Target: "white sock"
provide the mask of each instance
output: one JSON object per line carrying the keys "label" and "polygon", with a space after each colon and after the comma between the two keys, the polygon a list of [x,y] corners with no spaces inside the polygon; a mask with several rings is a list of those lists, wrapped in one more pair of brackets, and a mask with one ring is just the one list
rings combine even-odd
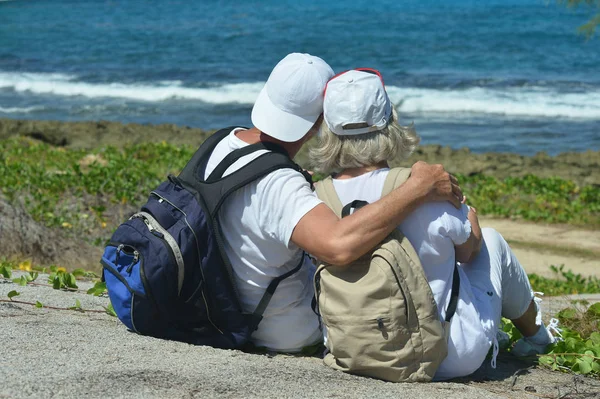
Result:
{"label": "white sock", "polygon": [[542,323],[537,333],[532,336],[526,338],[528,342],[538,345],[547,345],[551,343],[552,341],[552,337],[548,331],[545,325]]}

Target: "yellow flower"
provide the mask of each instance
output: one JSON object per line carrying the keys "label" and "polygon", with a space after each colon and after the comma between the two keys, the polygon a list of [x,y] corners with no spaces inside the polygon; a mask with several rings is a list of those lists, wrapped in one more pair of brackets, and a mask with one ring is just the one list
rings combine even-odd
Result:
{"label": "yellow flower", "polygon": [[58,267],[57,270],[59,272],[66,272],[66,268],[64,267]]}
{"label": "yellow flower", "polygon": [[101,222],[101,226],[102,228],[106,228],[107,224],[106,222]]}
{"label": "yellow flower", "polygon": [[72,228],[72,225],[71,224],[67,222],[63,222],[62,225],[63,228]]}
{"label": "yellow flower", "polygon": [[27,271],[31,271],[31,261],[29,260],[22,262],[18,265],[19,270]]}

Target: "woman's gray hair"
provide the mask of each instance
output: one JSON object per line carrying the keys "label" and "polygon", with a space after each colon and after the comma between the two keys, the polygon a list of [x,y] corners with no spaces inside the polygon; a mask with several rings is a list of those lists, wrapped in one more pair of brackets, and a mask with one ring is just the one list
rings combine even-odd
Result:
{"label": "woman's gray hair", "polygon": [[392,120],[387,127],[381,130],[358,135],[341,136],[337,135],[330,130],[324,121],[322,125],[317,145],[311,148],[309,153],[311,165],[317,171],[327,174],[344,169],[376,165],[384,161],[390,161],[398,157],[402,159],[407,158],[419,144],[420,140],[412,124],[406,127],[399,125],[397,111],[393,107],[392,112]]}

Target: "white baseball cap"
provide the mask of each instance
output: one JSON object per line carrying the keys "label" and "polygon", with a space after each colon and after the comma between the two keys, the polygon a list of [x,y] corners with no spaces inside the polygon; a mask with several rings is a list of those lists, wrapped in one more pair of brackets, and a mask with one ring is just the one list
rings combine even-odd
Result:
{"label": "white baseball cap", "polygon": [[337,135],[357,135],[380,130],[386,127],[392,119],[392,104],[385,90],[383,81],[379,72],[372,69],[363,68],[363,69],[352,70],[339,74],[329,81],[325,89],[324,108],[324,119],[330,130]]}
{"label": "white baseball cap", "polygon": [[275,66],[259,95],[253,107],[251,117],[254,126],[268,135],[285,142],[295,142],[304,137],[323,112],[323,94],[325,86],[334,73],[330,66],[320,58],[309,54],[293,53],[288,55]]}

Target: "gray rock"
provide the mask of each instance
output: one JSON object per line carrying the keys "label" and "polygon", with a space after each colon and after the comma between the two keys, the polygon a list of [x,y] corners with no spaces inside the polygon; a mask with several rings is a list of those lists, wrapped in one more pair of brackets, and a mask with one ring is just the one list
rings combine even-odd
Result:
{"label": "gray rock", "polygon": [[[474,376],[453,381],[422,384],[393,384],[334,371],[323,365],[320,359],[279,355],[272,357],[235,351],[196,346],[146,337],[129,332],[119,321],[105,314],[35,308],[29,305],[0,302],[0,323],[3,339],[0,360],[0,397],[21,398],[82,398],[166,398],[178,397],[187,398],[324,398],[473,398],[530,398],[532,393],[538,396],[552,398],[571,393],[570,397],[600,397],[600,381],[531,367],[506,355],[500,357],[495,371],[486,362]],[[48,306],[72,306],[78,298],[84,309],[100,310],[109,303],[107,298],[94,297],[81,292],[66,292],[38,286],[22,287],[12,283],[0,284],[0,299],[6,299],[8,291],[17,290],[22,294],[12,299],[32,302],[39,301]],[[80,283],[80,288],[87,289],[91,283]],[[45,281],[42,275],[37,281]]]}

